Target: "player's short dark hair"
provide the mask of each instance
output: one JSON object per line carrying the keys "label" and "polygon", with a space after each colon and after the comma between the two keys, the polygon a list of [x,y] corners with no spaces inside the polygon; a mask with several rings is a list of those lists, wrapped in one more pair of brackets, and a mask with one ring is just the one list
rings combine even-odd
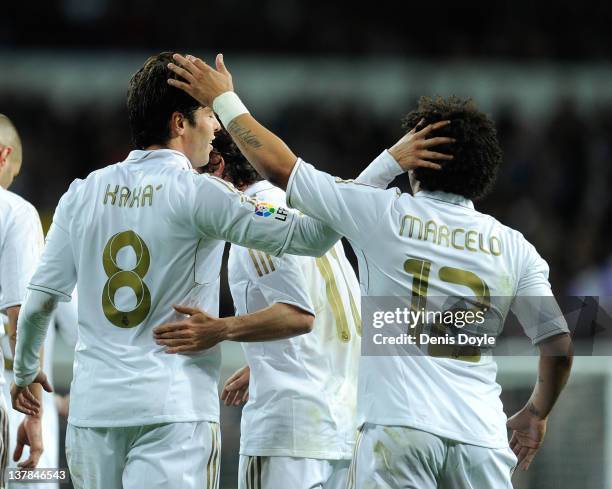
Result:
{"label": "player's short dark hair", "polygon": [[452,96],[447,98],[437,97],[422,97],[419,101],[417,109],[409,113],[403,120],[403,126],[407,131],[412,129],[424,119],[423,127],[428,124],[443,120],[450,120],[451,124],[431,133],[429,137],[443,136],[455,138],[456,142],[452,144],[436,146],[433,151],[451,154],[455,157],[449,161],[443,160],[435,161],[443,166],[442,170],[419,168],[415,170],[415,177],[420,181],[420,188],[424,190],[448,192],[461,195],[469,199],[476,200],[486,195],[491,189],[495,181],[502,158],[502,153],[493,121],[485,114],[477,109],[472,100]]}
{"label": "player's short dark hair", "polygon": [[182,114],[190,124],[195,124],[195,112],[201,106],[199,102],[183,91],[168,84],[167,78],[180,78],[166,66],[173,61],[171,52],[163,52],[157,55],[149,57],[142,67],[130,78],[127,94],[128,117],[134,145],[140,150],[154,144],[165,145],[170,138],[170,120],[173,113],[178,112]]}
{"label": "player's short dark hair", "polygon": [[[249,186],[258,181],[262,180],[262,178],[252,165],[248,161],[240,151],[238,147],[234,142],[229,134],[224,128],[215,133],[215,138],[213,141],[213,152],[222,156],[225,162],[225,165],[222,177],[232,183],[235,187],[240,188]],[[216,169],[214,164],[215,158],[213,157],[210,163],[203,168],[204,172],[213,173]]]}

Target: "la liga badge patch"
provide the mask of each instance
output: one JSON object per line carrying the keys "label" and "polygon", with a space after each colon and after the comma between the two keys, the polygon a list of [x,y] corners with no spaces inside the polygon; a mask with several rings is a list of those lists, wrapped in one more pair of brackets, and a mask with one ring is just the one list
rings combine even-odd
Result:
{"label": "la liga badge patch", "polygon": [[268,217],[274,215],[276,212],[276,208],[271,204],[264,202],[258,202],[255,209],[255,214],[262,217]]}

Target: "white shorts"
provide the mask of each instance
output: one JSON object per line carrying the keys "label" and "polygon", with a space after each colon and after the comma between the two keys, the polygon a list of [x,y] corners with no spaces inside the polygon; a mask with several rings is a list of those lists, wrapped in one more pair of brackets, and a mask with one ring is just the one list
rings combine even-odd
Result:
{"label": "white shorts", "polygon": [[487,448],[457,442],[422,431],[406,427],[374,425],[367,423],[361,428],[356,444],[354,458],[349,472],[347,489],[512,489],[511,476],[518,460],[509,447],[498,449]]}
{"label": "white shorts", "polygon": [[325,460],[309,458],[301,458],[274,456],[250,456],[240,455],[238,481],[238,489],[345,489],[350,461],[346,460]]}
{"label": "white shorts", "polygon": [[202,421],[169,423],[132,427],[110,428],[87,428],[68,425],[66,437],[66,454],[74,489],[218,489],[220,466],[221,436],[218,423]]}

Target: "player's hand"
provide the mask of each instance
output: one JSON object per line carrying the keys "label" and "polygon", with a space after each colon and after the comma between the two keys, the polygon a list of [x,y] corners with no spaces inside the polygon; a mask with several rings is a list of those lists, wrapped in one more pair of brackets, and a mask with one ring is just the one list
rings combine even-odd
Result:
{"label": "player's hand", "polygon": [[166,353],[175,353],[196,352],[208,349],[213,347],[225,339],[225,335],[227,331],[227,327],[226,323],[223,319],[212,316],[201,310],[190,307],[178,305],[172,306],[177,312],[189,316],[183,320],[164,324],[153,329],[153,334],[157,344],[163,346],[167,346]]}
{"label": "player's hand", "polygon": [[547,418],[542,419],[532,412],[530,403],[507,421],[507,427],[512,430],[512,436],[510,442],[510,447],[518,458],[518,467],[524,470],[528,469],[534,458],[544,439],[547,427]]}
{"label": "player's hand", "polygon": [[225,381],[220,397],[226,406],[232,406],[230,405],[238,406],[248,401],[249,397],[250,368],[246,366],[237,371]]}
{"label": "player's hand", "polygon": [[216,70],[199,58],[189,55],[185,57],[179,54],[174,54],[173,58],[175,62],[168,65],[168,68],[181,77],[181,79],[168,79],[169,84],[185,91],[204,106],[211,106],[214,99],[218,96],[228,91],[233,91],[233,85],[232,76],[225,66],[222,54],[218,54],[216,58]]}
{"label": "player's hand", "polygon": [[40,416],[27,416],[20,424],[17,431],[17,438],[16,447],[12,458],[16,462],[21,458],[25,444],[30,446],[29,458],[17,465],[21,468],[34,469],[38,464],[40,458],[43,452],[42,425]]}
{"label": "player's hand", "polygon": [[[11,386],[11,395],[13,408],[20,412],[27,415],[34,416],[40,414],[41,405],[40,401],[36,398],[29,388],[29,386],[20,387],[13,382]],[[53,391],[51,384],[49,382],[45,373],[40,370],[32,383],[39,383],[45,391],[49,392]]]}
{"label": "player's hand", "polygon": [[430,124],[421,129],[419,125],[406,134],[394,145],[388,151],[405,171],[412,170],[420,167],[440,170],[443,167],[431,160],[452,160],[454,155],[450,155],[433,151],[433,147],[443,144],[451,144],[455,142],[455,139],[448,137],[434,137],[426,139],[431,132],[444,127],[452,122],[446,120]]}

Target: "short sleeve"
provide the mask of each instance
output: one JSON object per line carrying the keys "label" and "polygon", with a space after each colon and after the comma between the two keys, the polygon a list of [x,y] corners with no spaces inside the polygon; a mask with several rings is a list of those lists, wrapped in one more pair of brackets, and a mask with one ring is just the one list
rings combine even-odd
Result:
{"label": "short sleeve", "polygon": [[5,237],[0,254],[0,285],[1,297],[0,310],[4,311],[9,307],[21,305],[24,299],[27,285],[37,266],[43,244],[43,234],[39,216],[34,207],[25,202],[14,210],[8,220],[5,232]]}
{"label": "short sleeve", "polygon": [[242,266],[246,269],[250,283],[250,288],[255,286],[260,292],[268,306],[277,303],[283,303],[295,306],[314,315],[314,310],[309,295],[308,290],[300,264],[300,258],[286,254],[281,257],[273,257],[263,252],[249,249],[240,256],[244,262]]}
{"label": "short sleeve", "polygon": [[536,344],[550,337],[564,333],[569,333],[567,323],[559,306],[553,294],[549,279],[549,268],[547,262],[540,256],[532,245],[525,242],[524,260],[515,295],[510,309],[516,316],[528,337]]}
{"label": "short sleeve", "polygon": [[192,208],[194,224],[200,233],[215,239],[225,240],[239,245],[258,249],[276,255],[281,254],[291,238],[293,231],[295,215],[287,209],[254,199],[239,191],[229,183],[215,177],[204,175],[193,175],[194,187],[194,204]]}
{"label": "short sleeve", "polygon": [[361,183],[350,180],[343,180],[316,169],[311,165],[299,159],[294,168],[290,177],[287,189],[287,202],[289,206],[297,209],[307,215],[320,221],[357,244],[363,246],[371,239],[372,231],[378,227],[381,215],[388,211],[392,203],[399,195],[395,190],[386,191]]}
{"label": "short sleeve", "polygon": [[[317,256],[324,253],[340,238],[332,229],[315,222],[284,207],[261,200],[254,199],[239,191],[228,182],[208,175],[194,175],[194,193],[192,197],[195,204],[191,208],[194,224],[201,234],[249,248],[257,249],[278,256],[286,251],[295,254]],[[293,233],[297,225],[299,232]]]}
{"label": "short sleeve", "polygon": [[82,180],[75,180],[67,191],[62,197],[56,209],[51,227],[47,235],[44,249],[37,269],[32,278],[28,288],[54,295],[61,301],[70,301],[72,292],[76,286],[77,275],[70,234],[73,204]]}

